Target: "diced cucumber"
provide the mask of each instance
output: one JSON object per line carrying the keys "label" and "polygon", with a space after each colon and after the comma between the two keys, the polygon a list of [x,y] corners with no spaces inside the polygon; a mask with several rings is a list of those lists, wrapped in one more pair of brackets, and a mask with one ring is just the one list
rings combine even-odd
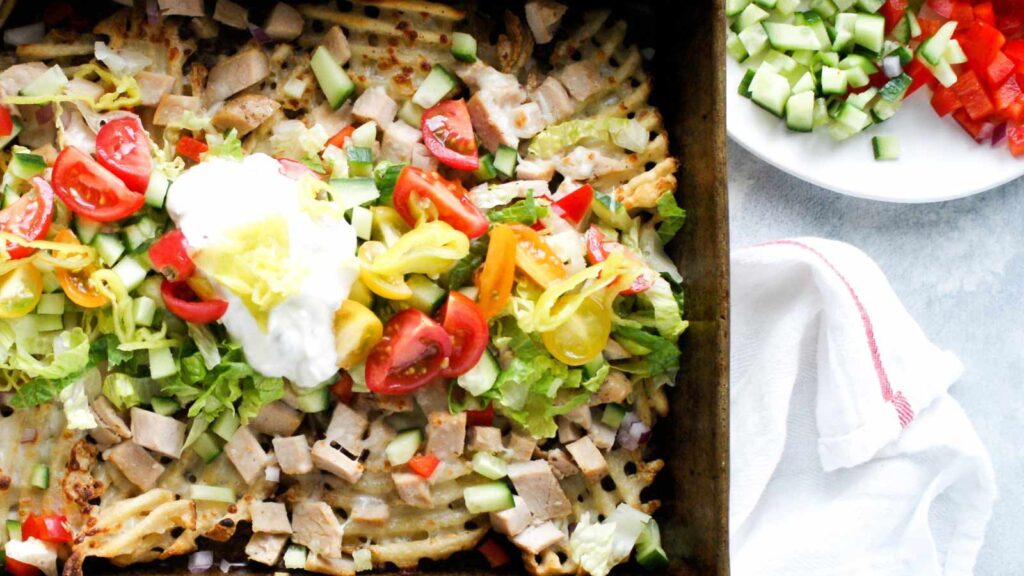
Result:
{"label": "diced cucumber", "polygon": [[368,147],[352,146],[347,148],[347,156],[350,176],[364,178],[372,176],[373,164],[372,149]]}
{"label": "diced cucumber", "polygon": [[325,46],[319,46],[314,52],[310,64],[319,85],[332,108],[337,109],[355,92],[355,85],[347,74],[333,58]]}
{"label": "diced cucumber", "polygon": [[474,471],[487,478],[493,480],[499,480],[507,475],[507,463],[502,459],[492,454],[485,452],[477,452],[472,459],[472,466]]}
{"label": "diced cucumber", "polygon": [[878,90],[875,88],[871,88],[860,93],[852,95],[847,98],[847,102],[863,111],[868,111],[871,104],[874,99],[878,94]]}
{"label": "diced cucumber", "polygon": [[894,136],[876,136],[872,138],[872,143],[875,159],[879,161],[885,161],[898,160],[901,154],[901,148],[899,139]]}
{"label": "diced cucumber", "polygon": [[156,234],[156,226],[154,222],[147,217],[134,224],[127,226],[123,231],[124,241],[130,251],[136,251],[140,248],[147,242],[155,238]]}
{"label": "diced cucumber", "polygon": [[477,57],[477,43],[475,38],[469,34],[461,32],[455,32],[452,36],[452,44],[451,51],[453,56],[458,60],[471,63],[476,61]]}
{"label": "diced cucumber", "polygon": [[60,315],[52,315],[40,314],[25,316],[24,318],[29,319],[34,328],[37,333],[42,333],[53,332],[63,330],[63,317]]}
{"label": "diced cucumber", "polygon": [[8,168],[9,172],[18,178],[26,181],[44,172],[47,166],[44,158],[40,155],[20,152],[16,152],[9,163]]}
{"label": "diced cucumber", "polygon": [[905,14],[904,18],[909,26],[910,38],[917,38],[924,32],[914,11],[910,9],[908,9]]}
{"label": "diced cucumber", "polygon": [[830,0],[815,0],[811,5],[811,9],[822,16],[823,18],[832,19],[839,11],[836,5]]}
{"label": "diced cucumber", "polygon": [[351,145],[354,146],[372,149],[377,137],[378,128],[377,123],[373,121],[369,121],[362,124],[353,131],[350,137]]}
{"label": "diced cucumber", "polygon": [[69,80],[59,65],[54,65],[45,72],[33,80],[19,91],[19,95],[30,97],[45,97],[54,96],[63,91]]}
{"label": "diced cucumber", "polygon": [[884,99],[879,98],[871,109],[871,114],[874,121],[880,123],[890,119],[893,117],[902,105],[902,101],[890,102]]}
{"label": "diced cucumber", "polygon": [[761,24],[755,24],[742,31],[737,35],[740,45],[747,57],[754,57],[760,55],[769,45],[768,35],[764,28]]}
{"label": "diced cucumber", "polygon": [[836,30],[835,38],[832,44],[832,50],[836,52],[843,52],[849,50],[853,46],[856,27],[857,15],[849,13],[841,13],[836,18],[835,28]]}
{"label": "diced cucumber", "polygon": [[396,435],[388,445],[385,450],[385,454],[392,466],[398,466],[407,463],[417,452],[424,436],[422,431],[418,429],[411,429],[400,432]]}
{"label": "diced cucumber", "polygon": [[726,16],[731,17],[739,15],[750,4],[751,0],[726,0],[725,7]]}
{"label": "diced cucumber", "polygon": [[163,207],[170,184],[170,182],[164,174],[158,170],[154,170],[151,175],[145,194],[145,201],[147,205],[157,208]]}
{"label": "diced cucumber", "polygon": [[800,6],[800,0],[777,0],[775,8],[775,12],[783,17],[787,17],[793,14]]}
{"label": "diced cucumber", "polygon": [[425,109],[432,107],[442,100],[455,90],[458,85],[457,79],[442,66],[435,64],[428,75],[424,80],[412,97],[412,102]]}
{"label": "diced cucumber", "polygon": [[816,90],[816,84],[814,79],[814,75],[810,72],[805,72],[803,76],[794,84],[792,90],[793,94],[799,94],[805,92],[809,92],[813,94]]}
{"label": "diced cucumber", "polygon": [[48,466],[44,464],[36,464],[33,468],[30,477],[30,484],[34,487],[45,490],[49,487],[50,479],[50,470]]}
{"label": "diced cucumber", "polygon": [[855,43],[874,53],[880,53],[883,47],[885,36],[885,19],[883,16],[871,14],[858,14],[855,29]]}
{"label": "diced cucumber", "polygon": [[848,89],[847,71],[827,66],[823,66],[821,73],[821,90],[823,94],[842,95],[846,93]]}
{"label": "diced cucumber", "polygon": [[828,66],[833,68],[837,68],[840,61],[839,54],[836,52],[820,52],[816,54],[816,59],[824,66]]}
{"label": "diced cucumber", "polygon": [[296,403],[299,410],[306,413],[317,413],[326,411],[330,404],[330,395],[329,388],[325,386],[324,387],[309,389],[300,389],[296,391]]}
{"label": "diced cucumber", "polygon": [[219,456],[222,452],[223,448],[219,440],[208,432],[203,432],[191,446],[194,451],[198,455],[207,463],[211,462]]}
{"label": "diced cucumber", "polygon": [[65,296],[61,293],[54,293],[52,294],[43,294],[40,299],[36,309],[36,314],[47,315],[59,315],[63,314],[65,307]]}
{"label": "diced cucumber", "polygon": [[757,74],[751,85],[751,99],[763,108],[779,117],[783,117],[786,105],[791,93],[791,88],[788,80],[784,77],[777,73],[766,71],[762,68]]}
{"label": "diced cucumber", "polygon": [[111,268],[119,277],[129,292],[138,287],[146,277],[147,270],[139,262],[136,257],[129,256],[121,259]]}
{"label": "diced cucumber", "polygon": [[813,67],[815,51],[809,50],[797,50],[792,52],[791,58],[800,65],[808,69]]}
{"label": "diced cucumber", "polygon": [[293,544],[286,549],[283,558],[283,563],[286,569],[293,570],[304,570],[307,556],[307,550],[304,546]]}
{"label": "diced cucumber", "polygon": [[810,27],[817,37],[822,47],[831,46],[832,40],[824,21],[816,12],[806,12],[804,16],[805,22],[808,27]]}
{"label": "diced cucumber", "polygon": [[929,64],[933,66],[938,66],[941,62],[950,41],[958,25],[957,21],[950,21],[943,25],[934,36],[924,41],[920,46],[918,50],[919,55]]}
{"label": "diced cucumber", "polygon": [[600,220],[615,228],[622,230],[629,228],[632,224],[632,220],[627,209],[611,194],[607,194],[599,190],[595,190],[591,208]]}
{"label": "diced cucumber", "polygon": [[769,18],[769,13],[755,4],[749,4],[737,17],[732,26],[733,30],[738,33]]}
{"label": "diced cucumber", "polygon": [[92,242],[101,260],[107,267],[113,267],[125,252],[125,246],[116,235],[110,234],[98,234]]}
{"label": "diced cucumber", "polygon": [[150,378],[157,379],[168,377],[178,372],[178,368],[170,348],[151,348],[148,351]]}
{"label": "diced cucumber", "polygon": [[408,100],[403,103],[398,112],[398,118],[407,124],[414,127],[420,127],[424,109],[411,101],[412,100]]}
{"label": "diced cucumber", "polygon": [[6,148],[20,134],[23,129],[23,125],[19,117],[12,117],[12,129],[9,135],[0,137],[0,149]]}
{"label": "diced cucumber", "polygon": [[606,405],[602,415],[601,422],[611,428],[617,430],[625,416],[626,412],[625,407],[620,404],[614,403]]}
{"label": "diced cucumber", "polygon": [[777,0],[753,0],[755,4],[767,10],[774,9],[777,3]]}
{"label": "diced cucumber", "polygon": [[657,523],[654,519],[650,519],[644,526],[637,539],[636,546],[636,557],[637,561],[641,566],[650,571],[659,570],[664,570],[669,563],[667,555],[662,547],[659,527]]}
{"label": "diced cucumber", "polygon": [[517,151],[513,148],[504,145],[500,145],[494,155],[494,167],[497,172],[509,178],[515,178],[515,172],[518,159]]}
{"label": "diced cucumber", "polygon": [[790,97],[786,104],[786,121],[787,127],[794,131],[803,132],[812,132],[814,125],[814,114],[815,94],[812,92],[801,92]]}
{"label": "diced cucumber", "polygon": [[953,86],[957,82],[958,78],[956,73],[948,62],[941,60],[936,66],[931,64],[922,57],[918,57],[918,61],[922,63],[943,86],[948,88]]}
{"label": "diced cucumber", "polygon": [[777,73],[784,75],[788,73],[793,72],[799,69],[799,63],[793,58],[782,52],[771,50],[764,56],[764,63],[770,64]]}
{"label": "diced cucumber", "polygon": [[190,487],[190,498],[194,500],[213,502],[218,502],[230,504],[235,504],[237,500],[233,489],[227,487],[198,484],[192,484]]}
{"label": "diced cucumber", "polygon": [[237,430],[240,426],[240,421],[238,415],[232,411],[226,411],[218,417],[210,427],[210,431],[220,437],[226,442],[231,440]]}
{"label": "diced cucumber", "polygon": [[728,29],[727,34],[726,47],[727,53],[731,56],[738,62],[744,62],[749,56],[748,52],[739,36],[734,32]]}
{"label": "diced cucumber", "polygon": [[879,68],[869,59],[859,54],[850,54],[841,60],[838,65],[839,69],[848,70],[858,68],[868,75],[872,75],[879,72]]}
{"label": "diced cucumber", "polygon": [[854,89],[858,89],[867,86],[870,82],[870,78],[860,67],[855,67],[848,70],[845,70],[848,87]]}
{"label": "diced cucumber", "polygon": [[20,521],[13,519],[6,520],[6,527],[8,538],[8,540],[19,541],[22,539],[22,525]]}
{"label": "diced cucumber", "polygon": [[876,12],[885,4],[886,0],[857,0],[856,5],[862,10],[873,14]]}
{"label": "diced cucumber", "polygon": [[333,179],[329,182],[333,199],[346,208],[361,206],[374,202],[381,196],[377,188],[374,179],[369,177],[357,178]]}
{"label": "diced cucumber", "polygon": [[867,114],[848,102],[843,102],[840,106],[839,111],[836,115],[835,120],[842,125],[854,132],[859,132],[864,130],[871,123],[871,119]]}
{"label": "diced cucumber", "polygon": [[501,511],[513,508],[515,504],[512,493],[506,483],[498,481],[478,485],[465,488],[463,494],[465,504],[468,511],[475,514]]}
{"label": "diced cucumber", "polygon": [[58,278],[54,272],[48,270],[42,272],[43,286],[44,292],[51,293],[61,289],[61,286]]}
{"label": "diced cucumber", "polygon": [[406,301],[410,306],[426,313],[431,314],[446,296],[446,292],[436,284],[425,276],[421,275],[411,275],[406,278],[406,282],[412,292],[412,296]]}
{"label": "diced cucumber", "polygon": [[479,180],[485,182],[493,179],[497,177],[497,172],[493,163],[493,156],[488,153],[481,156],[480,155],[478,168],[474,172],[474,176]]}
{"label": "diced cucumber", "polygon": [[79,241],[85,244],[91,244],[98,233],[102,226],[102,223],[85,218],[76,214],[75,217],[75,227]]}
{"label": "diced cucumber", "polygon": [[948,43],[948,44],[943,57],[949,64],[954,65],[967,63],[968,59],[959,42],[955,38]]}
{"label": "diced cucumber", "polygon": [[750,88],[753,81],[756,77],[756,71],[752,69],[747,69],[744,76],[739,85],[738,92],[742,97],[751,98],[752,94]]}
{"label": "diced cucumber", "polygon": [[351,224],[358,238],[365,240],[370,240],[372,227],[373,217],[372,212],[362,206],[356,206],[352,209],[351,218]]}
{"label": "diced cucumber", "polygon": [[161,415],[168,416],[172,416],[178,412],[181,408],[180,404],[175,399],[161,396],[155,396],[151,398],[150,404],[154,412]]}
{"label": "diced cucumber", "polygon": [[162,276],[158,275],[155,276],[147,277],[137,290],[139,295],[152,299],[158,308],[163,308],[163,301],[161,293]]}
{"label": "diced cucumber", "polygon": [[458,377],[457,382],[459,386],[474,396],[480,396],[490,390],[496,381],[499,374],[497,362],[486,349],[477,364],[467,372]]}

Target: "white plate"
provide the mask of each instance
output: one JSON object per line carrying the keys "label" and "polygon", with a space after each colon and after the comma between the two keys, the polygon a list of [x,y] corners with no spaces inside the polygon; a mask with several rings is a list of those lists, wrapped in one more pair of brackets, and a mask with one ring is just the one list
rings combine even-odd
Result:
{"label": "white plate", "polygon": [[[1024,175],[1024,158],[1013,158],[1004,143],[996,147],[977,144],[952,117],[939,118],[929,105],[930,91],[923,87],[909,99],[894,118],[844,142],[835,142],[823,128],[807,135],[789,131],[784,122],[737,93],[745,68],[727,55],[727,125],[729,136],[758,157],[795,176],[821,187],[854,196],[882,201],[918,203],[950,200],[989,190]],[[898,161],[882,162],[874,160],[871,141],[872,135],[894,135],[900,139],[902,154]]]}

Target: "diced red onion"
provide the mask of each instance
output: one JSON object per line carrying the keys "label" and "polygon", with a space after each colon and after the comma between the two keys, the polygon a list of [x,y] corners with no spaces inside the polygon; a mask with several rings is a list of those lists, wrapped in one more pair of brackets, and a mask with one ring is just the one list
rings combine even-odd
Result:
{"label": "diced red onion", "polygon": [[898,55],[891,55],[885,57],[883,60],[883,69],[886,76],[891,79],[900,76],[903,72],[902,63]]}
{"label": "diced red onion", "polygon": [[1000,145],[1005,139],[1007,135],[1007,124],[1003,123],[995,128],[992,138],[991,142],[993,147]]}
{"label": "diced red onion", "polygon": [[628,450],[635,450],[639,448],[641,444],[645,443],[649,440],[651,433],[650,427],[640,421],[634,413],[630,412],[624,416],[617,433],[616,440],[619,445]]}
{"label": "diced red onion", "polygon": [[213,553],[210,551],[200,551],[190,555],[188,563],[188,570],[192,573],[200,573],[208,571],[213,565]]}
{"label": "diced red onion", "polygon": [[35,441],[38,434],[36,429],[32,428],[27,428],[22,431],[20,442],[23,444],[31,443]]}
{"label": "diced red onion", "polygon": [[250,23],[248,27],[250,33],[256,41],[262,44],[266,44],[272,42],[272,38],[260,27]]}
{"label": "diced red onion", "polygon": [[9,29],[4,31],[3,38],[4,43],[16,46],[39,42],[42,40],[45,33],[45,26],[43,22],[36,23]]}
{"label": "diced red onion", "polygon": [[40,125],[46,124],[53,120],[54,116],[54,110],[52,104],[47,104],[37,109],[35,114],[36,122]]}
{"label": "diced red onion", "polygon": [[281,469],[277,467],[271,466],[265,469],[265,477],[267,481],[272,482],[280,482]]}
{"label": "diced red onion", "polygon": [[146,0],[146,8],[147,20],[150,25],[158,25],[160,18],[160,13],[157,0]]}

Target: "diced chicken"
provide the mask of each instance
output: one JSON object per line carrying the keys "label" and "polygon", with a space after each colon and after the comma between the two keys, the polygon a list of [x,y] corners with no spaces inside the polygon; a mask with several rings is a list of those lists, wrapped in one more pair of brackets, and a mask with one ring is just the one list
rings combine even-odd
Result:
{"label": "diced chicken", "polygon": [[307,114],[304,119],[304,124],[310,128],[317,124],[321,125],[327,134],[332,135],[337,134],[339,131],[352,124],[353,120],[352,115],[352,106],[350,102],[347,102],[339,108],[335,110],[325,102],[316,107]]}
{"label": "diced chicken", "polygon": [[172,76],[165,74],[147,71],[144,70],[136,73],[135,78],[138,84],[143,107],[144,106],[156,106],[160,103],[164,96],[170,93],[174,86],[175,80]]}
{"label": "diced chicken", "polygon": [[350,48],[346,37],[343,30],[338,26],[332,26],[325,34],[323,38],[323,44],[336,62],[340,65],[344,66],[349,60],[351,56]]}
{"label": "diced chicken", "polygon": [[157,126],[167,126],[181,121],[187,112],[196,113],[199,111],[201,103],[199,97],[186,96],[171,94],[166,94],[160,101],[155,111],[153,119],[153,124]]}
{"label": "diced chicken", "polygon": [[513,543],[521,549],[531,554],[536,555],[564,539],[565,535],[553,522],[549,521],[538,525],[534,525],[527,528],[511,539]]}
{"label": "diced chicken", "polygon": [[427,453],[432,454],[442,460],[460,456],[464,451],[466,432],[466,416],[465,412],[455,415],[444,412],[434,412],[428,416],[427,433]]}
{"label": "diced chicken", "polygon": [[592,150],[579,145],[558,161],[556,165],[556,170],[568,179],[582,181],[606,175],[610,173],[622,171],[628,168],[628,164],[624,160],[606,154],[598,150]]}
{"label": "diced chicken", "polygon": [[558,439],[560,443],[565,444],[579,439],[582,435],[578,427],[573,423],[563,416],[556,417]]}
{"label": "diced chicken", "polygon": [[398,110],[398,105],[387,93],[383,86],[375,86],[363,92],[354,102],[352,112],[355,117],[363,121],[375,121],[378,126],[386,128],[393,122]]}
{"label": "diced chicken", "polygon": [[200,17],[204,15],[204,0],[158,0],[158,6],[161,13],[167,16],[185,16]]}
{"label": "diced chicken", "polygon": [[6,68],[0,73],[0,90],[7,96],[16,96],[26,86],[39,76],[47,71],[48,66],[41,62],[28,62],[13,65]]}
{"label": "diced chicken", "polygon": [[352,559],[343,557],[337,558],[328,558],[320,555],[312,554],[307,555],[304,568],[308,572],[319,574],[324,574],[330,576],[352,576],[355,572],[354,564]]}
{"label": "diced chicken", "polygon": [[566,450],[570,453],[584,475],[589,479],[594,479],[602,477],[608,473],[608,465],[606,460],[590,437],[585,437],[566,446]]}
{"label": "diced chicken", "polygon": [[422,131],[396,120],[385,129],[381,149],[381,158],[394,162],[411,162],[415,145],[422,139]]}
{"label": "diced chicken", "polygon": [[428,479],[428,483],[433,486],[456,480],[472,472],[472,466],[470,462],[462,459],[450,459],[448,460],[441,460],[438,465]]}
{"label": "diced chicken", "polygon": [[363,438],[368,426],[368,419],[364,414],[356,411],[345,404],[339,402],[333,411],[331,420],[325,433],[325,438],[332,443],[336,443],[354,457],[359,457],[363,450]]}
{"label": "diced chicken", "polygon": [[113,464],[128,480],[142,491],[146,491],[154,487],[158,478],[166,469],[157,461],[142,447],[131,441],[126,441],[119,444],[105,453],[105,459]]}
{"label": "diced chicken", "polygon": [[546,459],[551,466],[554,473],[557,478],[561,479],[572,476],[579,473],[579,469],[565,451],[559,448],[555,448],[547,452]]}
{"label": "diced chicken", "polygon": [[552,124],[560,122],[570,117],[575,112],[575,106],[564,86],[555,76],[548,76],[531,94],[531,98],[538,104],[547,123]]}
{"label": "diced chicken", "polygon": [[304,26],[304,21],[300,12],[291,6],[283,2],[278,2],[271,11],[264,26],[264,30],[269,37],[275,40],[282,41],[291,41],[298,37],[302,34]]}
{"label": "diced chicken", "polygon": [[367,468],[376,472],[382,471],[390,465],[387,460],[385,452],[387,445],[395,438],[395,431],[384,418],[378,418],[371,423],[367,437],[364,443],[364,450],[370,452],[364,464]]}
{"label": "diced chicken", "polygon": [[615,370],[611,370],[596,394],[594,401],[599,404],[616,403],[625,403],[632,391],[632,384],[628,377],[622,372]]}
{"label": "diced chicken", "polygon": [[350,520],[367,524],[382,525],[386,524],[390,516],[389,508],[386,502],[379,498],[372,496],[361,495],[354,498],[353,502],[352,509],[349,515]]}
{"label": "diced chicken", "polygon": [[468,446],[470,450],[476,452],[499,453],[503,451],[502,433],[500,429],[490,426],[475,426],[470,429]]}
{"label": "diced chicken", "polygon": [[99,443],[103,445],[113,445],[131,437],[131,430],[118,413],[116,409],[105,396],[100,395],[91,403],[91,408],[96,418],[98,426],[88,433]]}
{"label": "diced chicken", "polygon": [[546,125],[545,119],[539,105],[534,102],[527,102],[512,109],[509,114],[512,127],[517,137],[524,139],[533,137],[544,129]]}
{"label": "diced chicken", "polygon": [[186,429],[186,424],[170,417],[160,415],[134,406],[130,411],[131,429],[132,437],[135,443],[156,453],[176,459],[180,457],[184,441]]}
{"label": "diced chicken", "polygon": [[534,460],[526,462],[518,462],[508,465],[508,476],[515,487],[518,494],[524,498],[528,507],[536,519],[543,520],[565,517],[571,513],[572,509],[569,501],[558,482],[550,466],[546,461]]}
{"label": "diced chicken", "polygon": [[[83,78],[71,78],[66,86],[65,91],[70,95],[78,95],[87,97],[94,100],[98,99],[105,93],[105,89],[97,83]],[[146,87],[142,86],[144,81],[143,74],[154,74],[143,71],[137,74],[136,78],[139,83],[144,101],[146,97],[145,93]]]}
{"label": "diced chicken", "polygon": [[523,159],[518,162],[516,168],[516,177],[520,180],[534,180],[549,181],[554,177],[555,171],[555,166],[551,161],[539,159],[537,160],[527,160]]}
{"label": "diced chicken", "polygon": [[560,23],[568,8],[562,4],[548,0],[530,0],[525,5],[525,12],[527,23],[537,44],[545,44],[552,41]]}
{"label": "diced chicken", "polygon": [[390,413],[405,413],[413,411],[415,407],[414,398],[409,395],[375,395],[371,396],[365,395],[361,395],[357,401],[357,408],[360,402],[366,401],[375,409]]}
{"label": "diced chicken", "polygon": [[588,431],[587,435],[593,442],[597,448],[604,450],[609,449],[614,445],[616,434],[616,430],[596,421]]}
{"label": "diced chicken", "polygon": [[622,345],[613,338],[609,338],[602,352],[603,357],[607,360],[611,361],[628,359],[632,356]]}
{"label": "diced chicken", "polygon": [[212,124],[223,133],[234,128],[239,136],[244,136],[256,128],[270,117],[280,108],[280,104],[272,98],[257,94],[243,94],[230,100],[216,112],[212,118]]}
{"label": "diced chicken", "polygon": [[339,449],[332,447],[333,442],[326,440],[321,440],[314,443],[311,454],[314,466],[321,470],[325,471],[345,480],[350,483],[356,483],[362,476],[364,469],[363,464],[345,454]]}
{"label": "diced chicken", "polygon": [[417,389],[414,394],[417,402],[423,413],[428,416],[436,412],[448,412],[447,392],[444,386],[439,383],[435,382]]}
{"label": "diced chicken", "polygon": [[455,72],[467,85],[474,93],[486,92],[496,105],[503,107],[510,107],[518,105],[525,101],[528,95],[524,88],[519,84],[518,80],[514,75],[502,73],[478,59],[475,63],[456,66]]}
{"label": "diced chicken", "polygon": [[496,151],[501,144],[514,148],[518,146],[519,140],[512,124],[507,114],[495,101],[488,92],[478,92],[470,98],[467,104],[472,124],[483,145],[492,152]]}
{"label": "diced chicken", "polygon": [[584,101],[601,90],[603,85],[601,76],[596,64],[591,60],[583,60],[567,65],[557,73],[557,77],[572,97],[579,101]]}
{"label": "diced chicken", "polygon": [[256,502],[251,505],[250,509],[252,528],[253,532],[273,534],[292,534],[292,529],[285,504],[280,502]]}
{"label": "diced chicken", "polygon": [[298,475],[307,474],[313,470],[313,463],[309,446],[305,436],[279,437],[272,440],[275,454],[281,469],[286,475]]}
{"label": "diced chicken", "polygon": [[585,405],[581,405],[566,414],[566,418],[570,421],[584,429],[590,429],[593,420],[589,406]]}
{"label": "diced chicken", "polygon": [[430,171],[435,171],[438,167],[438,161],[429,151],[423,143],[417,143],[413,148],[411,161],[411,165],[415,167]]}
{"label": "diced chicken", "polygon": [[249,421],[249,426],[253,431],[276,437],[285,437],[293,435],[300,425],[303,419],[303,413],[293,409],[281,401],[275,401],[264,406],[257,415]]}
{"label": "diced chicken", "polygon": [[213,19],[207,17],[191,18],[189,26],[196,37],[201,40],[210,40],[218,37],[220,31],[219,24]]}
{"label": "diced chicken", "polygon": [[329,505],[323,502],[303,502],[296,505],[293,510],[292,521],[293,532],[292,539],[295,543],[305,546],[314,553],[329,558],[341,558],[343,530],[336,515]]}
{"label": "diced chicken", "polygon": [[236,430],[230,441],[225,444],[224,452],[246,483],[251,484],[261,476],[264,468],[270,460],[268,455],[260,445],[257,439],[247,426],[242,426]]}
{"label": "diced chicken", "polygon": [[280,559],[289,539],[287,535],[280,534],[254,533],[251,537],[245,548],[245,553],[249,560],[268,566],[273,566],[277,564]]}
{"label": "diced chicken", "polygon": [[211,69],[208,76],[206,88],[203,94],[203,102],[208,106],[225,99],[236,93],[260,82],[269,76],[270,70],[268,57],[263,51],[257,48],[250,48],[225,59],[220,62]]}
{"label": "diced chicken", "polygon": [[528,436],[516,433],[512,433],[508,441],[508,445],[507,449],[511,460],[515,462],[527,461],[531,459],[536,448],[537,444],[536,440]]}
{"label": "diced chicken", "polygon": [[244,29],[248,28],[248,9],[230,0],[217,0],[213,15],[213,19],[233,28]]}
{"label": "diced chicken", "polygon": [[429,485],[426,479],[417,474],[408,472],[396,472],[391,474],[399,496],[403,501],[411,506],[421,508],[428,509],[432,507],[432,500]]}
{"label": "diced chicken", "polygon": [[527,528],[533,522],[533,517],[524,499],[517,495],[513,497],[514,501],[514,507],[503,511],[490,513],[490,521],[494,530],[502,534],[512,537],[518,534]]}
{"label": "diced chicken", "polygon": [[508,204],[514,201],[525,197],[532,192],[535,197],[544,196],[549,194],[548,182],[541,180],[517,180],[496,185],[492,185],[484,183],[474,187],[468,191],[468,196],[471,202],[483,211]]}

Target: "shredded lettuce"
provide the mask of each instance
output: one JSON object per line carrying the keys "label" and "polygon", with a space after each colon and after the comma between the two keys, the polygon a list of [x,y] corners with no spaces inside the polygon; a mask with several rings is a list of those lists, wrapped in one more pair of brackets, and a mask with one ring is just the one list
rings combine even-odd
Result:
{"label": "shredded lettuce", "polygon": [[89,405],[89,388],[99,388],[100,373],[98,369],[91,368],[78,377],[68,386],[59,392],[59,397],[62,402],[68,429],[77,430],[88,430],[96,427],[97,423],[94,415]]}
{"label": "shredded lettuce", "polygon": [[120,410],[126,410],[134,406],[140,405],[143,400],[140,392],[141,386],[137,385],[137,379],[123,373],[116,372],[108,374],[104,379],[102,386],[102,393],[114,406]]}
{"label": "shredded lettuce", "polygon": [[273,157],[284,157],[299,161],[305,158],[318,157],[329,137],[322,125],[316,123],[311,127],[307,127],[300,121],[294,120],[280,122],[275,126],[269,142]]}
{"label": "shredded lettuce", "polygon": [[241,143],[236,130],[233,128],[222,136],[214,134],[208,134],[206,141],[209,148],[203,155],[201,159],[205,159],[209,157],[227,158],[241,161],[244,158],[244,154]]}
{"label": "shredded lettuce", "polygon": [[515,203],[505,208],[488,212],[487,216],[493,223],[508,223],[512,222],[527,225],[532,225],[548,214],[548,208],[537,203],[531,189],[524,200]]}
{"label": "shredded lettuce", "polygon": [[652,308],[654,315],[654,325],[660,335],[673,342],[685,331],[688,325],[682,318],[682,311],[669,282],[659,275],[654,282],[651,288],[639,295],[648,302]]}
{"label": "shredded lettuce", "polygon": [[657,232],[662,244],[668,244],[678,233],[685,222],[686,212],[678,206],[674,194],[670,193],[666,193],[659,197],[657,204],[657,210],[662,222],[658,225]]}
{"label": "shredded lettuce", "polygon": [[614,536],[616,525],[611,522],[600,522],[592,521],[589,512],[584,512],[569,540],[572,558],[580,567],[593,576],[607,576],[618,563],[612,556]]}
{"label": "shredded lettuce", "polygon": [[675,342],[664,337],[650,333],[642,329],[620,325],[613,329],[614,338],[636,357],[625,363],[616,366],[617,369],[640,376],[657,376],[665,374],[674,374],[679,368],[680,352]]}
{"label": "shredded lettuce", "polygon": [[649,131],[638,121],[634,119],[607,117],[605,118],[588,118],[571,120],[548,127],[532,139],[529,146],[528,153],[531,157],[549,158],[564,150],[582,143],[590,142],[615,144],[633,152],[642,151],[649,141]]}

